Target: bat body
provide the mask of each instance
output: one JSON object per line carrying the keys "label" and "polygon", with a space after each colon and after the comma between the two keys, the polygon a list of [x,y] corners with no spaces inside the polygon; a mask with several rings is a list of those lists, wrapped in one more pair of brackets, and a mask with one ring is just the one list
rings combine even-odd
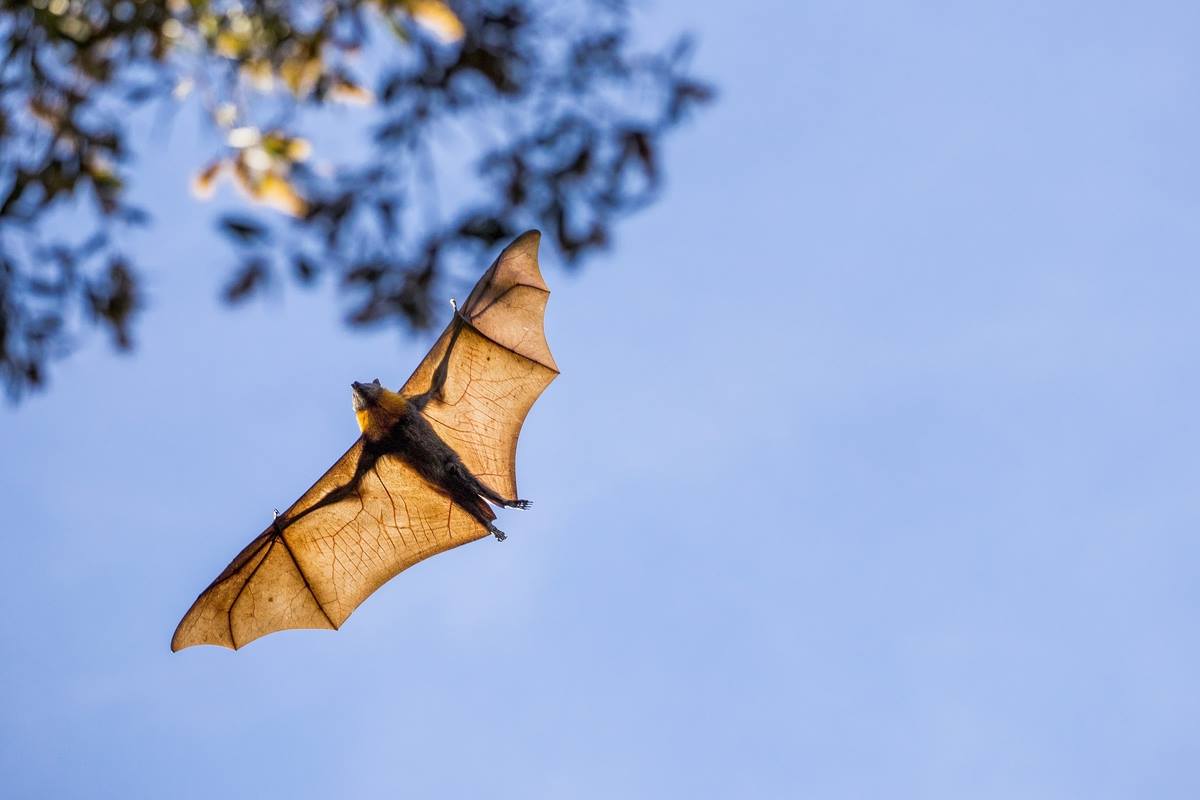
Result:
{"label": "bat body", "polygon": [[491,534],[503,541],[492,506],[528,508],[528,501],[516,499],[515,445],[527,411],[558,371],[545,339],[542,321],[548,292],[537,265],[538,232],[527,232],[512,243],[489,268],[412,376],[397,393],[384,388],[379,381],[352,384],[354,408],[362,435],[318,481],[245,548],[197,599],[180,623],[171,642],[173,651],[197,644],[214,644],[236,649],[269,632],[292,628],[337,628],[369,594],[400,571],[432,555]]}
{"label": "bat body", "polygon": [[403,460],[423,479],[448,497],[473,516],[502,542],[506,535],[491,523],[497,517],[487,501],[506,507],[529,508],[529,501],[505,498],[471,473],[455,450],[439,437],[421,411],[427,402],[426,396],[409,399],[381,387],[377,380],[370,384],[352,383],[355,408],[364,437],[364,449],[357,472],[364,474],[379,457],[390,456]]}

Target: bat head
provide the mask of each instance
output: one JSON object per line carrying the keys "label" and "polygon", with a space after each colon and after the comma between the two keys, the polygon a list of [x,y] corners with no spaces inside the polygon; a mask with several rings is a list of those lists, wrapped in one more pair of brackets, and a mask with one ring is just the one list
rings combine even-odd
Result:
{"label": "bat head", "polygon": [[377,378],[370,383],[352,382],[353,407],[356,412],[363,411],[377,403],[380,397],[381,393],[385,391]]}

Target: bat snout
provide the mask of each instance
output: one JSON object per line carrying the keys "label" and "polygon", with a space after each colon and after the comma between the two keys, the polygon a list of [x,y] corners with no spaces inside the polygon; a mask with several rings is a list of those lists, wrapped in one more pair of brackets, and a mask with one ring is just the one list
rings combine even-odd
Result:
{"label": "bat snout", "polygon": [[354,382],[351,385],[354,411],[361,411],[373,403],[375,393],[371,391],[373,385]]}
{"label": "bat snout", "polygon": [[375,403],[383,389],[378,379],[374,379],[371,383],[353,382],[351,385],[355,411],[361,410],[366,407]]}

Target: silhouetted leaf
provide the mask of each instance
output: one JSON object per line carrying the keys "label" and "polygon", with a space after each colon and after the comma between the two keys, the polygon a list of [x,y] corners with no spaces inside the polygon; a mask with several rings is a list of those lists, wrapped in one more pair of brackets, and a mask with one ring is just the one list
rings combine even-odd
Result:
{"label": "silhouetted leaf", "polygon": [[266,261],[261,259],[252,259],[242,265],[222,292],[223,298],[227,303],[236,303],[247,299],[251,294],[267,285],[269,281],[269,267]]}
{"label": "silhouetted leaf", "polygon": [[269,231],[263,226],[249,217],[241,216],[225,216],[220,219],[219,224],[222,231],[240,243],[248,245],[262,243],[269,239]]}
{"label": "silhouetted leaf", "polygon": [[459,235],[480,240],[485,246],[490,247],[513,236],[515,232],[499,218],[491,214],[480,213],[470,217],[461,224],[457,231]]}
{"label": "silhouetted leaf", "polygon": [[[521,229],[539,225],[568,265],[607,245],[619,219],[651,201],[659,187],[662,140],[689,110],[712,99],[713,91],[685,71],[693,44],[685,36],[656,51],[636,51],[625,2],[583,0],[577,4],[536,4],[527,0],[329,0],[222,3],[169,1],[87,2],[0,2],[5,71],[0,76],[0,229],[5,245],[0,281],[0,377],[11,396],[45,380],[44,362],[67,353],[88,322],[111,332],[116,347],[127,348],[141,299],[136,273],[117,249],[124,227],[149,223],[147,212],[130,206],[129,111],[139,104],[180,102],[199,86],[217,132],[192,184],[199,197],[211,196],[224,176],[248,202],[246,210],[219,218],[219,230],[237,249],[239,265],[222,292],[228,302],[242,301],[270,284],[272,264],[285,264],[296,282],[310,285],[321,272],[355,300],[350,324],[430,325],[458,262],[475,259]],[[339,141],[333,152],[314,152],[299,130],[313,107],[366,115],[369,142]],[[326,104],[369,101],[368,83],[377,87],[375,112]],[[92,227],[56,225],[67,204]],[[457,197],[438,190],[445,173],[452,173]],[[390,64],[372,76],[367,64]],[[372,58],[352,60],[366,46]]]}
{"label": "silhouetted leaf", "polygon": [[303,284],[311,284],[319,274],[319,270],[315,264],[303,255],[295,255],[293,259],[293,269],[298,280]]}

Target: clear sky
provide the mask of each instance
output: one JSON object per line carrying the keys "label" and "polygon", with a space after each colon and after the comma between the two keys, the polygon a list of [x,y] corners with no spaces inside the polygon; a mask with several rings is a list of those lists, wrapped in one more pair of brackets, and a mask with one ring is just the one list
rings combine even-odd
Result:
{"label": "clear sky", "polygon": [[508,542],[481,541],[417,565],[370,598],[339,632],[276,633],[236,653],[209,647],[169,653],[171,631],[198,591],[355,438],[350,380],[403,381],[430,341],[347,333],[329,294],[292,292],[239,312],[220,308],[214,296],[232,261],[185,186],[199,156],[193,124],[178,125],[144,164],[138,191],[159,221],[138,252],[158,263],[135,357],[120,358],[96,341],[54,370],[52,389],[0,414],[0,486],[6,579],[0,583],[0,793],[7,797],[431,797],[1194,798],[1200,795],[1200,515],[1196,486],[1200,471],[1200,156],[1200,6],[1193,2],[656,3],[640,24],[649,39],[688,26],[701,36],[696,68],[719,83],[721,100],[668,144],[665,197],[619,229],[615,249],[573,276],[548,256],[548,336],[563,373],[530,414],[518,455],[520,486],[536,508],[502,515]]}

